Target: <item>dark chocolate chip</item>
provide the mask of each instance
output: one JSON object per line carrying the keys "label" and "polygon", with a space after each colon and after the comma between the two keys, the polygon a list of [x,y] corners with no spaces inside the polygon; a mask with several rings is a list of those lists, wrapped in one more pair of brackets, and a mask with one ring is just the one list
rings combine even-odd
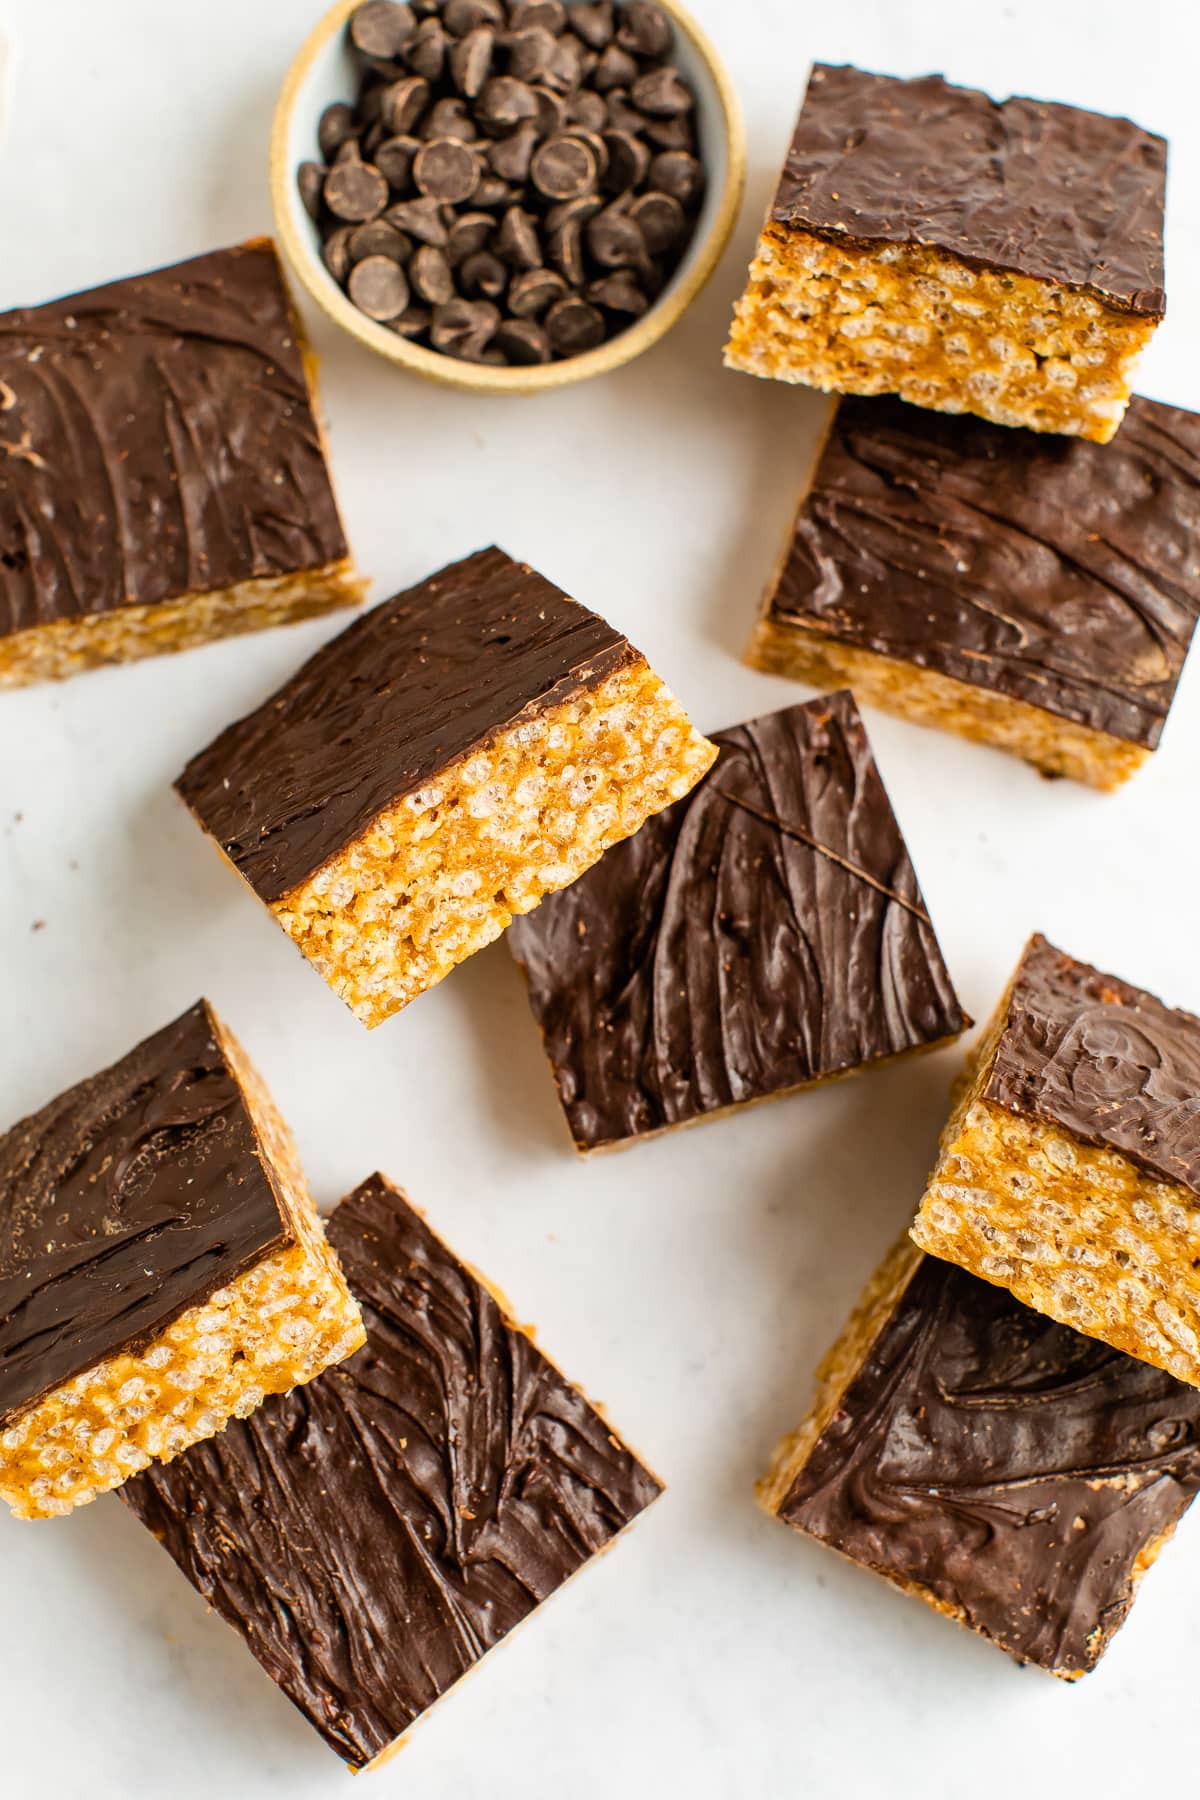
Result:
{"label": "dark chocolate chip", "polygon": [[432,306],[444,305],[455,297],[456,289],[454,274],[443,250],[430,245],[423,245],[413,255],[408,271],[411,286],[418,299]]}
{"label": "dark chocolate chip", "polygon": [[385,216],[388,222],[419,242],[444,248],[448,241],[448,232],[438,203],[429,197],[398,202],[387,209]]}
{"label": "dark chocolate chip", "polygon": [[535,99],[535,109],[534,122],[539,136],[545,138],[560,132],[566,124],[567,108],[565,99],[546,86],[536,85],[531,90]]}
{"label": "dark chocolate chip", "polygon": [[349,23],[349,36],[354,47],[362,55],[370,58],[388,60],[398,57],[417,30],[417,22],[412,7],[397,0],[367,0],[366,4],[359,6],[351,16]]}
{"label": "dark chocolate chip", "polygon": [[572,218],[550,230],[547,241],[547,253],[550,261],[565,279],[569,286],[576,288],[581,287],[586,277],[583,241],[583,226],[579,218]]}
{"label": "dark chocolate chip", "polygon": [[352,228],[348,246],[349,260],[352,266],[371,256],[384,256],[404,265],[412,255],[412,241],[382,218],[368,223]]}
{"label": "dark chocolate chip", "polygon": [[354,227],[344,225],[335,228],[325,240],[322,249],[322,257],[328,271],[340,285],[344,285],[350,270],[349,243]]}
{"label": "dark chocolate chip", "polygon": [[479,159],[463,142],[446,137],[432,140],[424,145],[414,160],[412,171],[414,184],[422,194],[438,201],[457,205],[469,199],[479,186],[481,171]]}
{"label": "dark chocolate chip", "polygon": [[353,108],[346,103],[336,102],[325,108],[318,125],[318,141],[321,153],[326,162],[331,162],[341,144],[356,133],[356,122]]}
{"label": "dark chocolate chip", "polygon": [[323,195],[326,207],[337,219],[354,223],[364,222],[378,216],[384,210],[389,198],[388,184],[378,169],[372,165],[353,160],[342,163],[331,170],[325,181]]}
{"label": "dark chocolate chip", "polygon": [[602,132],[607,126],[607,106],[602,96],[588,89],[580,89],[571,95],[566,101],[566,121],[568,125],[591,132]]}
{"label": "dark chocolate chip", "polygon": [[529,85],[507,76],[491,77],[484,85],[476,109],[477,120],[490,132],[501,136],[538,115],[538,100]]}
{"label": "dark chocolate chip", "polygon": [[517,31],[506,40],[509,57],[508,72],[515,78],[531,83],[542,82],[554,68],[558,41],[552,33],[540,28]]}
{"label": "dark chocolate chip", "polygon": [[586,290],[586,298],[607,310],[635,317],[642,316],[648,309],[651,302],[630,271],[622,270],[590,283]]}
{"label": "dark chocolate chip", "polygon": [[650,192],[635,199],[629,209],[629,218],[635,222],[651,255],[658,255],[676,248],[686,237],[687,223],[683,208],[678,201],[666,194]]}
{"label": "dark chocolate chip", "polygon": [[554,54],[542,84],[560,95],[567,95],[580,85],[584,75],[584,48],[568,35],[556,40]]}
{"label": "dark chocolate chip", "polygon": [[326,171],[322,165],[311,161],[307,161],[301,164],[297,172],[297,185],[301,199],[307,213],[315,221],[320,218],[323,208],[323,193]]}
{"label": "dark chocolate chip", "polygon": [[482,26],[503,28],[506,22],[504,9],[499,0],[447,0],[442,10],[443,21],[446,29],[458,37],[463,37]]}
{"label": "dark chocolate chip", "polygon": [[397,136],[387,138],[380,143],[374,154],[375,165],[385,177],[393,191],[401,195],[405,194],[411,186],[412,165],[415,157],[421,146],[419,140],[410,136]]}
{"label": "dark chocolate chip", "polygon": [[386,256],[371,256],[356,264],[351,271],[348,283],[349,297],[363,313],[378,322],[394,319],[405,311],[409,303],[409,284],[404,271],[397,262]]}
{"label": "dark chocolate chip", "polygon": [[540,325],[528,320],[510,319],[503,322],[495,335],[494,344],[509,363],[520,366],[534,366],[549,363],[553,356],[548,334]]}
{"label": "dark chocolate chip", "polygon": [[420,77],[409,75],[391,84],[382,93],[380,105],[380,116],[390,135],[405,135],[412,132],[428,105],[431,93],[430,84]]}
{"label": "dark chocolate chip", "polygon": [[501,257],[515,269],[527,270],[539,267],[544,259],[534,217],[520,207],[511,207],[505,214],[496,237],[496,250]]}
{"label": "dark chocolate chip", "polygon": [[643,266],[646,261],[646,247],[639,226],[627,213],[621,210],[619,201],[608,207],[589,222],[587,229],[587,247],[594,261],[603,269]]}
{"label": "dark chocolate chip", "polygon": [[599,93],[606,94],[616,89],[627,92],[638,76],[638,66],[634,58],[615,44],[610,44],[601,54],[591,76],[591,84]]}
{"label": "dark chocolate chip", "polygon": [[490,27],[480,25],[452,46],[449,55],[449,64],[452,78],[459,92],[470,100],[478,97],[491,71],[495,47],[495,33]]}
{"label": "dark chocolate chip", "polygon": [[569,223],[578,223],[581,227],[602,210],[606,202],[598,193],[561,203],[550,209],[545,216],[545,229],[551,233],[558,231]]}
{"label": "dark chocolate chip", "polygon": [[693,119],[689,112],[670,118],[645,118],[644,127],[646,135],[657,149],[661,150],[693,153],[696,148],[696,137]]}
{"label": "dark chocolate chip", "polygon": [[[565,30],[567,23],[567,10],[562,0],[512,0],[510,7],[510,25],[515,32],[533,28],[543,29],[556,35]],[[571,7],[571,22],[574,26],[574,14],[576,9]]]}
{"label": "dark chocolate chip", "polygon": [[558,201],[579,198],[594,190],[598,176],[598,160],[592,147],[578,137],[557,136],[548,140],[537,149],[532,160],[530,174],[533,185],[545,198]]}
{"label": "dark chocolate chip", "polygon": [[463,292],[470,298],[497,301],[502,299],[509,282],[509,272],[502,261],[486,249],[466,259],[459,273],[460,282]]}
{"label": "dark chocolate chip", "polygon": [[676,68],[668,65],[657,68],[641,76],[631,87],[631,101],[643,113],[656,118],[672,118],[691,111],[694,105],[693,93]]}
{"label": "dark chocolate chip", "polygon": [[411,72],[435,85],[443,78],[450,41],[438,18],[431,17],[422,21],[415,36],[405,50],[405,62]]}
{"label": "dark chocolate chip", "polygon": [[460,216],[449,231],[446,255],[452,267],[457,267],[468,257],[485,248],[496,228],[496,221],[490,213],[472,212]]}
{"label": "dark chocolate chip", "polygon": [[703,192],[705,181],[703,166],[695,156],[681,151],[664,151],[654,157],[649,168],[648,180],[651,188],[669,195],[686,208],[693,207]]}
{"label": "dark chocolate chip", "polygon": [[604,133],[603,139],[608,153],[608,166],[603,182],[605,189],[612,194],[624,193],[639,187],[646,178],[651,164],[650,151],[641,138],[630,132],[613,130]]}
{"label": "dark chocolate chip", "polygon": [[432,314],[429,309],[419,306],[411,306],[397,318],[386,322],[388,328],[401,337],[412,340],[420,337],[429,331],[432,321]]}
{"label": "dark chocolate chip", "polygon": [[602,313],[579,295],[570,295],[555,304],[546,315],[545,328],[553,348],[559,356],[569,357],[597,348],[606,339],[607,329]]}
{"label": "dark chocolate chip", "polygon": [[528,319],[540,317],[552,304],[566,295],[567,285],[562,275],[550,269],[532,269],[515,277],[509,289],[507,303],[510,312],[517,318]]}
{"label": "dark chocolate chip", "polygon": [[353,163],[360,164],[365,160],[362,156],[359,141],[356,136],[350,136],[340,144],[332,159],[332,166],[336,167],[346,163]]}
{"label": "dark chocolate chip", "polygon": [[598,178],[602,179],[608,169],[609,153],[602,134],[591,132],[580,126],[563,134],[567,138],[584,143],[591,149],[596,161]]}
{"label": "dark chocolate chip", "polygon": [[501,321],[499,310],[489,302],[455,299],[434,309],[431,333],[433,347],[445,354],[468,360],[477,360],[487,349]]}
{"label": "dark chocolate chip", "polygon": [[607,111],[610,129],[628,131],[635,136],[645,133],[650,123],[649,119],[631,105],[628,93],[623,87],[612,90],[607,97]]}
{"label": "dark chocolate chip", "polygon": [[481,209],[496,209],[510,204],[515,197],[515,190],[511,185],[494,176],[484,175],[476,189],[473,198],[475,205]]}
{"label": "dark chocolate chip", "polygon": [[498,139],[490,144],[486,152],[487,162],[493,174],[506,181],[521,184],[527,180],[533,153],[539,140],[535,124],[527,123],[506,137]]}
{"label": "dark chocolate chip", "polygon": [[461,97],[451,96],[436,101],[422,122],[422,134],[426,141],[436,138],[453,138],[464,143],[476,142],[478,135],[478,130],[468,102]]}
{"label": "dark chocolate chip", "polygon": [[592,51],[601,52],[611,43],[615,31],[612,0],[595,0],[595,3],[582,3],[571,5],[571,27]]}
{"label": "dark chocolate chip", "polygon": [[631,0],[619,10],[619,23],[616,42],[624,49],[642,58],[656,58],[666,55],[671,48],[673,40],[673,27],[664,12],[648,0]]}

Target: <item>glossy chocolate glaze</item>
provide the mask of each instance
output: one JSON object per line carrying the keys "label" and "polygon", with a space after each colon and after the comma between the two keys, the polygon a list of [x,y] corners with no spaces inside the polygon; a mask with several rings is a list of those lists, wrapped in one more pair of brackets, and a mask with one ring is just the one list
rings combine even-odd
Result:
{"label": "glossy chocolate glaze", "polygon": [[636,1137],[956,1035],[968,1022],[956,998],[901,834],[853,700],[844,693],[778,712],[714,736],[721,755],[691,796],[652,819],[569,887],[513,923],[508,942],[521,965],[572,1131],[583,1150]]}
{"label": "glossy chocolate glaze", "polygon": [[814,69],[771,215],[778,224],[860,242],[926,245],[976,265],[1007,270],[1086,291],[1122,310],[1156,319],[1165,311],[1163,240],[1167,143],[1129,121],[1021,97],[998,103],[980,91],[955,87],[936,75],[909,80],[817,64]]}
{"label": "glossy chocolate glaze", "polygon": [[356,1769],[382,1752],[487,1652],[659,1495],[659,1487],[586,1401],[509,1321],[494,1297],[381,1177],[373,1177],[342,1204],[330,1221],[329,1236],[363,1312],[368,1344],[351,1359],[289,1395],[270,1398],[248,1419],[124,1485],[121,1496],[155,1534],[208,1603],[238,1631],[261,1664],[333,1749]]}
{"label": "glossy chocolate glaze", "polygon": [[98,1362],[145,1342],[293,1236],[264,1165],[257,1135],[217,1037],[215,1019],[204,1001],[107,1070],[75,1087],[0,1137],[0,1423]]}
{"label": "glossy chocolate glaze", "polygon": [[295,573],[343,558],[348,553],[310,399],[293,316],[273,246],[265,239],[42,305],[0,314],[0,636],[127,606],[148,606],[254,579]]}
{"label": "glossy chocolate glaze", "polygon": [[1200,1488],[1200,1392],[1151,1367],[1049,1320],[999,1289],[938,1258],[922,1258],[906,1290],[882,1328],[779,1509],[781,1518],[889,1579],[916,1587],[1016,1657],[1068,1677],[1094,1667],[1133,1602],[1139,1557],[1172,1530]]}
{"label": "glossy chocolate glaze", "polygon": [[266,903],[281,900],[361,834],[384,809],[431,780],[458,756],[562,702],[638,657],[622,635],[535,572],[493,548],[467,558],[368,612],[321,650],[269,701],[227,730],[189,764],[177,784],[179,794]]}
{"label": "glossy chocolate glaze", "polygon": [[1058,1126],[1084,1142],[1119,1151],[1153,1175],[1200,1193],[1200,1017],[1167,1007],[1154,996],[1064,954],[1039,935],[1030,941],[1016,975],[1003,1032],[982,1091],[983,1099]]}
{"label": "glossy chocolate glaze", "polygon": [[769,618],[1006,695],[1107,734],[1151,748],[1157,746],[1200,615],[1200,415],[1135,397],[1116,440],[1104,446],[937,413],[885,399],[844,399],[837,410],[770,606]]}

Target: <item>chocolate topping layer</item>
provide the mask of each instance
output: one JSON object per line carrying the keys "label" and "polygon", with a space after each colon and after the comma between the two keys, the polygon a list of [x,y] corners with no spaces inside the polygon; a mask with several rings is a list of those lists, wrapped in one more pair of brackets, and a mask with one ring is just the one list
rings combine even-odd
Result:
{"label": "chocolate topping layer", "polygon": [[891,399],[846,399],[839,405],[770,607],[770,618],[1010,696],[1126,741],[1156,747],[1200,616],[1200,415],[1135,397],[1119,435],[1107,446],[1001,427],[969,417],[934,413]]}
{"label": "chocolate topping layer", "polygon": [[321,650],[268,702],[226,731],[189,764],[177,784],[179,794],[266,903],[281,900],[363,832],[381,812],[476,746],[566,700],[638,657],[625,638],[534,571],[494,547],[465,559],[367,613]]}
{"label": "chocolate topping layer", "polygon": [[268,1399],[250,1418],[125,1484],[122,1495],[208,1602],[241,1634],[261,1664],[335,1751],[357,1769],[377,1756],[487,1652],[659,1495],[659,1487],[585,1400],[508,1320],[497,1301],[378,1175],[339,1206],[328,1232],[363,1311],[368,1344],[351,1359],[289,1395]]}
{"label": "chocolate topping layer", "polygon": [[1065,955],[1039,935],[1031,940],[1015,977],[1005,1027],[981,1095],[986,1101],[1058,1125],[1085,1143],[1117,1150],[1153,1175],[1200,1194],[1200,1017],[1167,1007],[1154,996]]}
{"label": "chocolate topping layer", "polygon": [[115,1354],[145,1344],[186,1311],[292,1238],[240,1090],[218,1041],[216,1020],[202,1001],[109,1069],[79,1084],[0,1138],[0,1425],[65,1382]]}
{"label": "chocolate topping layer", "polygon": [[898,1305],[874,1343],[779,1510],[781,1518],[889,1579],[917,1586],[1011,1654],[1065,1676],[1092,1668],[1132,1605],[1141,1555],[1172,1530],[1200,1488],[1200,1391],[1021,1306],[1010,1294],[936,1258],[923,1258]]}
{"label": "chocolate topping layer", "polygon": [[258,578],[290,574],[344,558],[347,550],[312,408],[294,321],[273,246],[265,239],[35,307],[0,314],[0,636],[127,606],[145,606]]}
{"label": "chocolate topping layer", "polygon": [[1163,244],[1167,143],[1129,121],[1020,97],[997,103],[980,91],[951,86],[939,75],[907,80],[818,64],[814,69],[774,204],[773,219],[781,225],[863,242],[928,245],[972,264],[1003,269],[1087,291],[1113,306],[1152,318],[1165,312]]}
{"label": "chocolate topping layer", "polygon": [[956,1035],[969,1023],[957,1001],[907,851],[852,697],[843,693],[786,710],[715,735],[721,754],[710,773],[688,798],[653,818],[569,887],[513,923],[510,933],[576,1142],[584,1150],[643,1135]]}

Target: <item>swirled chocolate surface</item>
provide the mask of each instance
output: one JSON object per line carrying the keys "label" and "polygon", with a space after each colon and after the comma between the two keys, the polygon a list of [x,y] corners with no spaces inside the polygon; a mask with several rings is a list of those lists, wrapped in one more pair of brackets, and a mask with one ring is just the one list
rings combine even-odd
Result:
{"label": "swirled chocolate surface", "polygon": [[291,1237],[235,1076],[225,1058],[208,1004],[201,1002],[110,1068],[78,1085],[0,1137],[0,1423],[99,1361],[147,1341]]}
{"label": "swirled chocolate surface", "polygon": [[1200,615],[1200,415],[1135,397],[1118,437],[1108,446],[1001,427],[973,418],[929,412],[892,399],[846,399],[839,405],[770,607],[770,619],[997,692],[1148,749],[1157,746]]}
{"label": "swirled chocolate surface", "polygon": [[1200,1017],[1167,1007],[1154,996],[1064,954],[1038,934],[1028,945],[1015,979],[1004,1029],[983,1090],[984,1099],[1059,1126],[1084,1142],[1119,1151],[1153,1175],[1200,1193]]}
{"label": "swirled chocolate surface", "polygon": [[206,1601],[238,1631],[261,1664],[333,1749],[356,1769],[370,1762],[510,1631],[657,1497],[660,1488],[586,1401],[507,1318],[496,1300],[381,1177],[373,1177],[341,1204],[328,1233],[363,1311],[367,1345],[348,1361],[288,1395],[270,1398],[251,1417],[125,1485],[121,1496],[155,1534]]}
{"label": "swirled chocolate surface", "polygon": [[906,848],[853,699],[842,693],[774,714],[713,736],[721,751],[713,769],[688,798],[655,817],[570,886],[513,923],[509,933],[576,1143],[585,1151],[654,1132],[954,1036],[969,1023],[957,1000]]}
{"label": "swirled chocolate surface", "polygon": [[838,65],[815,65],[775,201],[772,218],[781,225],[862,242],[927,245],[975,265],[998,268],[1086,291],[1120,309],[1155,319],[1165,311],[1163,241],[1167,142],[1127,120],[1020,97],[997,102],[981,91],[948,85],[940,75],[905,80]]}
{"label": "swirled chocolate surface", "polygon": [[265,903],[281,900],[362,833],[382,811],[435,776],[459,755],[571,697],[638,657],[625,638],[534,571],[494,547],[469,557],[366,613],[323,648],[269,701],[230,728],[191,762],[175,785],[190,808]]}
{"label": "swirled chocolate surface", "polygon": [[348,554],[310,397],[295,325],[273,245],[264,239],[0,317],[0,636],[127,606],[145,606],[258,578],[290,574],[340,559]]}
{"label": "swirled chocolate surface", "polygon": [[907,1289],[872,1343],[846,1392],[779,1509],[779,1517],[894,1582],[909,1584],[1017,1657],[1067,1677],[1093,1668],[1133,1604],[1139,1559],[1172,1530],[1200,1489],[1200,1392],[1151,1367],[1049,1320],[998,1288],[936,1258],[921,1258]]}

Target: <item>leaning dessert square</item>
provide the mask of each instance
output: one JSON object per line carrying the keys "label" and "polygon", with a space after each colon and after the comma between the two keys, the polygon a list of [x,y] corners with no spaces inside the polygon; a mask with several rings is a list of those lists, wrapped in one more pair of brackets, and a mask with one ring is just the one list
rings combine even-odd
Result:
{"label": "leaning dessert square", "polygon": [[651,820],[580,879],[514,925],[511,936],[576,1146],[585,1153],[651,1136],[952,1039],[969,1025],[957,999],[902,836],[852,696],[841,694],[781,711],[716,734],[718,762],[689,797]]}
{"label": "leaning dessert square", "polygon": [[361,600],[328,472],[311,384],[312,368],[272,243],[262,239],[52,302],[0,314],[0,688],[20,686],[316,615]]}
{"label": "leaning dessert square", "polygon": [[1200,1386],[1200,1019],[1071,957],[1035,935],[966,1073],[911,1235],[919,1246],[1013,1292],[1021,1301],[1078,1330]]}
{"label": "leaning dessert square", "polygon": [[1157,749],[1200,615],[1200,416],[1135,396],[1119,436],[1107,447],[932,413],[890,398],[841,401],[769,591],[748,657],[753,665],[825,687],[852,686],[859,699],[906,718],[1010,751],[1042,771],[1112,791]]}
{"label": "leaning dessert square", "polygon": [[1167,143],[1129,121],[1021,97],[997,103],[982,92],[948,85],[940,75],[908,80],[817,64],[735,320],[726,358],[730,367],[832,392],[891,394],[935,410],[975,413],[998,424],[1109,441],[1131,397],[1133,367],[1165,313],[1163,239]]}
{"label": "leaning dessert square", "polygon": [[327,982],[366,1025],[375,1027],[500,934],[546,895],[574,880],[610,847],[693,786],[716,755],[641,656],[618,631],[528,567],[493,548],[468,558],[369,612],[319,652],[272,699],[226,731],[187,767],[176,786],[195,816]]}
{"label": "leaning dessert square", "polygon": [[251,1412],[267,1395],[292,1388],[357,1349],[363,1340],[362,1322],[313,1209],[290,1135],[237,1041],[204,1000],[108,1069],[76,1086],[0,1138],[0,1496],[21,1519],[63,1514]]}
{"label": "leaning dessert square", "polygon": [[217,1438],[129,1482],[121,1494],[204,1598],[224,1618],[327,1744],[355,1770],[377,1763],[395,1749],[414,1722],[552,1594],[602,1552],[662,1490],[583,1395],[542,1355],[499,1297],[440,1241],[398,1191],[376,1175],[340,1205],[328,1228],[366,1319],[367,1341],[361,1353],[296,1394],[272,1400]]}
{"label": "leaning dessert square", "polygon": [[1132,1606],[1140,1582],[1200,1489],[1200,1393],[1163,1372],[1059,1325],[951,1264],[923,1256],[907,1242],[894,1252],[872,1281],[848,1327],[819,1370],[813,1411],[797,1432],[783,1442],[758,1495],[769,1512],[986,1638],[1015,1658],[1071,1682],[1095,1668]]}

